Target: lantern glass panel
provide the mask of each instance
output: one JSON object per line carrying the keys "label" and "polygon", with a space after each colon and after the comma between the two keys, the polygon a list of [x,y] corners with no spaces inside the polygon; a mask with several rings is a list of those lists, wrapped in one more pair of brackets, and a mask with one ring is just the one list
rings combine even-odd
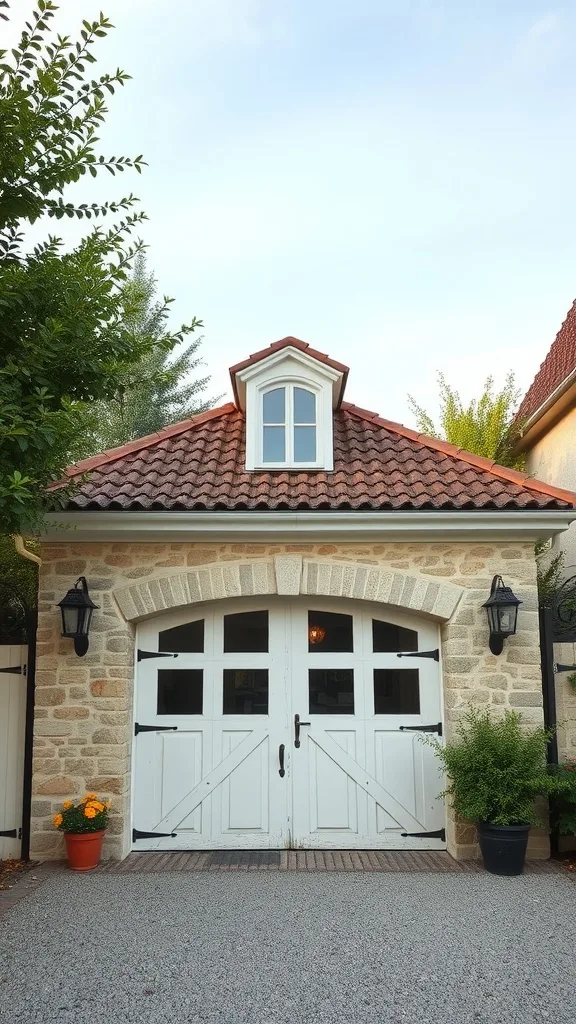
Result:
{"label": "lantern glass panel", "polygon": [[65,607],[61,607],[63,626],[63,633],[66,635],[77,635],[78,619],[80,610],[76,607]]}
{"label": "lantern glass panel", "polygon": [[513,606],[504,606],[499,609],[499,633],[507,635],[511,635],[515,632],[517,612],[517,608]]}

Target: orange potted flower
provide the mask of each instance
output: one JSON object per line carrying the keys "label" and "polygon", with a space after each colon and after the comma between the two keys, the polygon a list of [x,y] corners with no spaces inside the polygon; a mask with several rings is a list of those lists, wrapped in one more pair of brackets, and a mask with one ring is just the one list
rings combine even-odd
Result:
{"label": "orange potted flower", "polygon": [[100,859],[104,834],[108,824],[108,813],[111,801],[100,801],[96,794],[88,793],[77,805],[70,799],[63,803],[62,811],[53,816],[54,826],[60,831],[64,833],[69,867],[74,870],[80,871],[94,869],[98,864]]}

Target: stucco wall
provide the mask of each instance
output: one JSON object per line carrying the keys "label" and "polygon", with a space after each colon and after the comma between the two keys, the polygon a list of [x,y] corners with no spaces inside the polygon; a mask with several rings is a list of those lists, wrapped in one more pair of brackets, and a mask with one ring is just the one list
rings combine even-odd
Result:
{"label": "stucco wall", "polygon": [[[463,589],[462,597],[442,629],[443,679],[446,730],[448,737],[470,703],[502,709],[508,706],[521,710],[527,722],[542,723],[542,714],[535,564],[532,544],[408,543],[337,545],[316,545],[77,543],[44,545],[40,587],[31,856],[54,859],[63,855],[62,837],[53,830],[51,816],[64,799],[78,797],[89,789],[112,798],[113,808],[104,856],[119,857],[128,853],[129,840],[134,638],[134,624],[124,620],[112,591],[190,568],[217,563],[253,563],[252,579],[259,563],[281,554],[297,554],[327,562],[344,562],[364,567],[381,566],[390,569],[391,588],[396,578],[415,576],[396,591],[394,604],[414,609],[414,594],[437,590],[419,584],[421,579],[453,584]],[[71,642],[60,638],[60,618],[56,604],[79,574],[87,575],[92,598],[101,607],[94,617],[88,654],[81,660],[74,655]],[[523,602],[517,635],[508,641],[501,656],[495,657],[488,651],[485,613],[482,607],[494,573],[501,573]],[[448,848],[457,857],[477,856],[474,828],[448,818]],[[344,573],[327,573],[331,594],[347,594]],[[548,838],[535,832],[531,840],[531,856],[547,856]],[[370,574],[355,572],[349,579],[364,577],[364,589]],[[168,588],[158,584],[149,589],[160,594]]]}
{"label": "stucco wall", "polygon": [[[576,408],[569,410],[534,446],[527,454],[527,471],[536,478],[567,489],[576,490]],[[555,554],[562,550],[565,554],[565,567],[576,566],[576,522],[569,529],[556,537],[551,550]]]}

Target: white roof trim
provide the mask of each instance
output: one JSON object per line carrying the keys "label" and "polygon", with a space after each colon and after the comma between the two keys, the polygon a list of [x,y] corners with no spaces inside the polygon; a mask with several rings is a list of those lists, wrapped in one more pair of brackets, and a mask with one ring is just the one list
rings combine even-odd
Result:
{"label": "white roof trim", "polygon": [[143,512],[91,511],[54,513],[47,517],[49,525],[43,539],[62,543],[122,541],[154,542],[165,541],[232,541],[236,540],[294,542],[354,542],[455,540],[460,541],[502,540],[506,541],[546,539],[565,531],[576,518],[576,509],[565,510],[426,512],[313,512],[309,511],[287,512]]}

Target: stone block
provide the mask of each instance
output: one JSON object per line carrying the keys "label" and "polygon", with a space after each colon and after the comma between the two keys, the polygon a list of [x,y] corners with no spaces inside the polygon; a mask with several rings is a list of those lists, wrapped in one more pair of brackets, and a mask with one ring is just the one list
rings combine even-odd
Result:
{"label": "stone block", "polygon": [[512,708],[531,707],[542,707],[542,693],[536,691],[528,692],[512,691],[509,695],[509,704]]}
{"label": "stone block", "polygon": [[96,679],[90,685],[90,690],[93,696],[98,697],[125,697],[127,693],[126,683],[122,680],[116,679]]}
{"label": "stone block", "polygon": [[78,780],[70,777],[60,775],[42,781],[37,779],[33,787],[33,791],[34,795],[55,795],[70,796],[78,792]]}
{"label": "stone block", "polygon": [[57,707],[54,711],[54,717],[57,719],[84,719],[90,717],[90,709],[86,707],[65,706],[67,707]]}

